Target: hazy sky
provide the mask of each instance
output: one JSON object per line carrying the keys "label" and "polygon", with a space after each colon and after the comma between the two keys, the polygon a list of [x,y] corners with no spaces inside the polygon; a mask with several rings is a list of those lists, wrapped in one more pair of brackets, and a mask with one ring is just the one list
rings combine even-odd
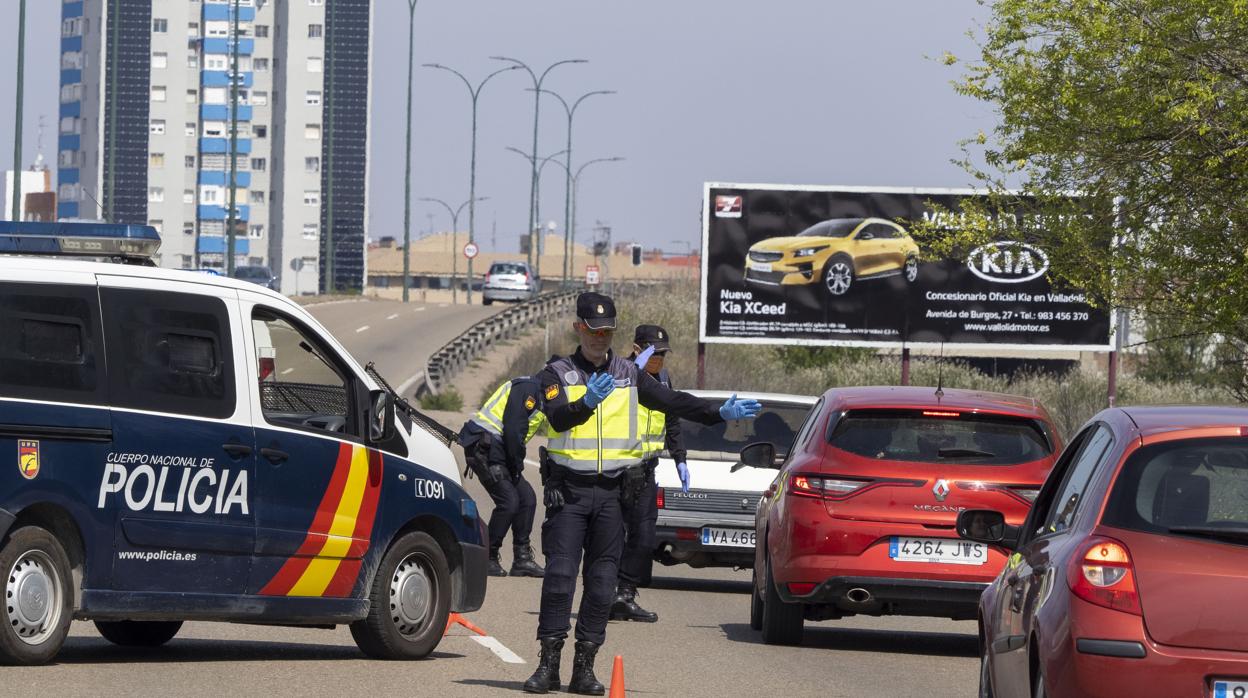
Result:
{"label": "hazy sky", "polygon": [[[597,219],[611,225],[615,242],[632,240],[678,252],[698,240],[702,187],[704,181],[951,187],[969,186],[969,177],[949,161],[959,155],[957,141],[995,123],[990,109],[954,94],[949,83],[958,73],[937,60],[945,49],[965,58],[975,51],[966,31],[985,18],[988,10],[973,0],[771,0],[637,0],[613,3],[575,0],[420,0],[416,9],[412,197],[439,197],[455,205],[468,197],[470,103],[465,85],[449,73],[420,68],[420,63],[439,62],[463,72],[474,82],[501,65],[491,55],[516,56],[538,70],[561,58],[585,58],[590,63],[556,67],[542,85],[571,101],[588,90],[613,89],[619,94],[589,98],[575,114],[573,167],[591,158],[621,156],[627,161],[592,165],[581,178],[577,239],[585,239]],[[530,77],[521,70],[496,76],[483,90],[479,105],[477,192],[491,199],[478,205],[476,232],[483,249],[490,250],[492,224],[497,221],[498,249],[514,250],[528,218],[529,164],[503,147],[532,148],[533,102]],[[375,0],[370,236],[403,235],[403,154],[408,0]],[[46,114],[45,153],[54,164],[60,1],[28,0],[24,166],[34,160],[38,116]],[[0,131],[0,167],[11,165],[17,0],[0,0]],[[550,97],[543,98],[539,153],[543,157],[565,147],[567,120],[562,108]],[[552,163],[542,178],[541,217],[564,227],[564,176]],[[413,201],[413,237],[426,233],[431,212],[436,230],[449,229],[449,217],[439,206]]]}

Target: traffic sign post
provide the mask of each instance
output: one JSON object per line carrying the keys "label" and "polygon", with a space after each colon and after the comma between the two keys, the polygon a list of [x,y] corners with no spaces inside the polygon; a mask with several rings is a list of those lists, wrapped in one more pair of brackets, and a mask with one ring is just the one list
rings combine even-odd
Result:
{"label": "traffic sign post", "polygon": [[595,286],[600,283],[599,268],[597,265],[586,265],[585,283],[590,286]]}
{"label": "traffic sign post", "polygon": [[463,248],[463,253],[464,257],[470,260],[474,259],[479,253],[479,248],[474,242],[467,242]]}

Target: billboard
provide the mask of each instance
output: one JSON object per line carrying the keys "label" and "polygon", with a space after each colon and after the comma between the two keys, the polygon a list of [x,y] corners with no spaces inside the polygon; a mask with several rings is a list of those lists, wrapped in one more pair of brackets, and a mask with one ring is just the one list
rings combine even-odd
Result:
{"label": "billboard", "polygon": [[934,221],[939,209],[956,212],[963,200],[983,194],[972,190],[761,185],[708,183],[704,189],[700,339],[704,342],[935,348],[946,343],[974,349],[1049,349],[1103,351],[1112,350],[1109,311],[1092,306],[1080,290],[1054,288],[1046,278],[1049,258],[1038,245],[1007,241],[985,244],[954,259],[934,259],[923,253],[907,228],[912,221]]}

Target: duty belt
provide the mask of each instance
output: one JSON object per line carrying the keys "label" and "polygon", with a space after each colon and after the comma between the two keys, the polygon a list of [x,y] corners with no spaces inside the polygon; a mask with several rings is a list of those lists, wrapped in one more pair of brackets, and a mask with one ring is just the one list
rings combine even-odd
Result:
{"label": "duty belt", "polygon": [[617,472],[612,475],[592,473],[581,473],[555,464],[554,473],[556,477],[566,483],[581,485],[600,485],[610,488],[620,486],[622,472]]}

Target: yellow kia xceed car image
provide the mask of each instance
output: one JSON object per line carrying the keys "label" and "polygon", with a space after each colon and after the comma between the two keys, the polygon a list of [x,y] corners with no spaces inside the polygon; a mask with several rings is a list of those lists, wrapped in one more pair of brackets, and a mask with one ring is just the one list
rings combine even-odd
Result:
{"label": "yellow kia xceed car image", "polygon": [[855,281],[901,274],[908,283],[917,279],[919,248],[903,227],[883,218],[837,218],[816,223],[797,235],[767,239],[750,246],[745,265],[745,280],[752,284],[779,286],[822,284],[831,295],[838,296],[847,293]]}

